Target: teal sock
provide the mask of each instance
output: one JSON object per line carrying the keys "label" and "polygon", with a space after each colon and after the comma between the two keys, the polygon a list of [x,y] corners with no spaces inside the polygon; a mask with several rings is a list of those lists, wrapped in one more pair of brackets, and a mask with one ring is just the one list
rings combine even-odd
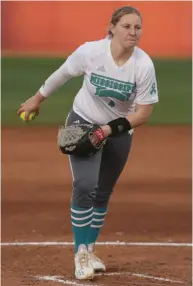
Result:
{"label": "teal sock", "polygon": [[93,212],[93,207],[89,208],[80,208],[73,206],[71,206],[71,220],[73,233],[74,237],[75,249],[75,253],[77,252],[80,245],[87,245],[87,240],[88,234],[92,220]]}
{"label": "teal sock", "polygon": [[94,208],[93,212],[92,223],[91,223],[88,235],[87,243],[88,247],[89,250],[92,251],[95,243],[103,226],[105,218],[105,216],[107,212],[107,208]]}

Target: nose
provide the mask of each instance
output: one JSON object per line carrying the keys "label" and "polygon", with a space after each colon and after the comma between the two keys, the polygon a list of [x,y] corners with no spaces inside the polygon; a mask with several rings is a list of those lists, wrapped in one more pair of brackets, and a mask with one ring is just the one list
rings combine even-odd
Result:
{"label": "nose", "polygon": [[136,35],[136,31],[134,27],[131,27],[129,31],[129,33],[131,36],[135,36]]}

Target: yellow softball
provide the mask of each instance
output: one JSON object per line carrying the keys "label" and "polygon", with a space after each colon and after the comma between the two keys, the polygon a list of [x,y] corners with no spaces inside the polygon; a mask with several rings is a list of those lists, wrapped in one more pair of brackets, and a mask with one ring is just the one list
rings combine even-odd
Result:
{"label": "yellow softball", "polygon": [[[29,121],[33,120],[36,116],[36,113],[35,112],[31,112],[29,116]],[[25,113],[27,112],[23,112],[20,114],[20,118],[24,121],[26,121],[25,118]]]}

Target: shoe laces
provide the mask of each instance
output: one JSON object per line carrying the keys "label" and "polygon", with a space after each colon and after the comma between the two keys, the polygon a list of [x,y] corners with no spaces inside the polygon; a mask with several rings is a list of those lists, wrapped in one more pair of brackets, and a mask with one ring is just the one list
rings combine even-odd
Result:
{"label": "shoe laces", "polygon": [[78,262],[80,263],[81,267],[82,268],[86,266],[87,268],[88,266],[88,257],[87,253],[82,253],[79,255]]}
{"label": "shoe laces", "polygon": [[93,251],[91,254],[90,252],[91,257],[95,260],[99,262],[102,262],[100,258],[97,257]]}

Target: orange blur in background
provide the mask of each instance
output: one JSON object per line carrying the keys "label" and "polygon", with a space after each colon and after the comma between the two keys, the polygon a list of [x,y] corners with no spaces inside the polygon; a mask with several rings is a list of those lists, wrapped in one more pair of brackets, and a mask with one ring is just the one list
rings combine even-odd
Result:
{"label": "orange blur in background", "polygon": [[143,19],[143,33],[139,46],[152,56],[161,57],[191,57],[192,49],[192,3],[183,1],[179,2],[91,2],[93,1],[85,2],[48,2],[44,1],[40,2],[24,2],[20,1],[14,2],[8,2],[4,1],[2,4],[2,54],[20,54],[24,53],[33,54],[44,54],[65,55],[70,53],[80,45],[87,41],[97,40],[105,37],[111,16],[114,10],[122,6],[130,5],[136,8],[141,12]]}

